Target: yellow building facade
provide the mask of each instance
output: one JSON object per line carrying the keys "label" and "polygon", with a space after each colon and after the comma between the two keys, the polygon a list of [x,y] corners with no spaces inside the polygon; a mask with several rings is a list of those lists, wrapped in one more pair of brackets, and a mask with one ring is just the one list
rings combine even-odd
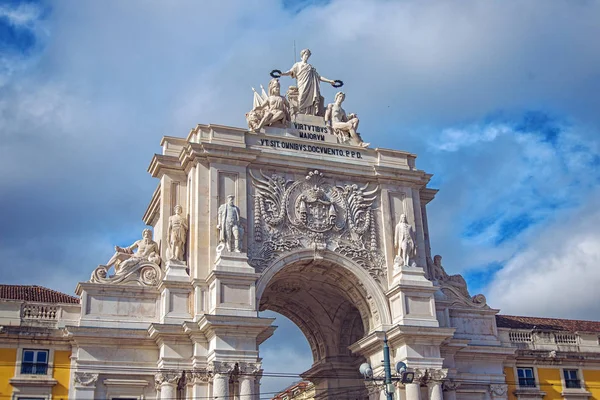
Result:
{"label": "yellow building facade", "polygon": [[71,379],[71,361],[72,347],[69,339],[64,336],[61,326],[72,321],[79,313],[79,298],[37,286],[0,285],[0,400],[69,400],[69,390]]}

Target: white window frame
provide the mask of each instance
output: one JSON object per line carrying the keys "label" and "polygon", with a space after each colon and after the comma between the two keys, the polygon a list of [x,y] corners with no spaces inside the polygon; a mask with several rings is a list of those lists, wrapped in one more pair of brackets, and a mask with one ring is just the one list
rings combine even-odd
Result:
{"label": "white window frame", "polygon": [[[516,385],[518,389],[523,390],[539,389],[539,381],[536,367],[531,365],[523,365],[519,366],[515,366],[515,373]],[[518,373],[519,368],[520,369],[531,369],[532,371],[534,381],[534,385],[530,386],[521,386],[520,383]]]}
{"label": "white window frame", "polygon": [[[52,379],[53,374],[54,370],[54,349],[48,346],[26,345],[28,346],[18,347],[17,350],[17,358],[15,368],[15,373],[14,378],[23,379],[36,379],[40,380],[47,379]],[[26,350],[43,350],[48,351],[48,365],[47,369],[46,374],[21,374],[23,359],[23,352]]]}
{"label": "white window frame", "polygon": [[[560,367],[561,381],[563,390],[561,394],[564,398],[567,395],[586,395],[591,396],[591,393],[587,391],[582,368],[575,366],[567,366],[569,365]],[[580,382],[580,388],[566,388],[566,382],[564,376],[564,370],[577,370],[578,377]]]}

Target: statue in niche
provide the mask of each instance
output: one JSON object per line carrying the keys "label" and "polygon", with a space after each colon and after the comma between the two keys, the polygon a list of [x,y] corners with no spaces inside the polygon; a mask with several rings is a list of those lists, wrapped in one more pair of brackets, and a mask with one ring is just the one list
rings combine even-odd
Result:
{"label": "statue in niche", "polygon": [[394,263],[406,266],[416,266],[414,259],[411,265],[411,261],[416,255],[416,245],[415,232],[412,226],[407,222],[407,218],[405,214],[401,214],[399,223],[395,226],[394,241],[394,247],[399,249]]}
{"label": "statue in niche", "polygon": [[262,127],[277,124],[286,127],[290,120],[289,105],[288,101],[285,97],[281,96],[280,89],[280,84],[278,78],[272,78],[268,87],[268,96],[263,92],[262,96],[255,92],[254,105],[253,110],[246,114],[249,129],[252,131],[259,131]]}
{"label": "statue in niche", "polygon": [[188,223],[186,218],[182,215],[183,209],[181,205],[176,205],[174,209],[175,215],[169,217],[168,229],[167,236],[169,241],[168,244],[168,248],[167,257],[172,260],[184,261],[183,257],[187,237]]}
{"label": "statue in niche", "polygon": [[[128,247],[123,248],[115,245],[115,253],[107,263],[106,267],[114,266],[116,276],[145,261],[160,265],[161,262],[159,248],[158,244],[152,240],[152,231],[149,229],[144,229],[142,233],[142,239],[135,242]],[[137,253],[133,251],[137,249]]]}
{"label": "statue in niche", "polygon": [[297,80],[297,89],[298,93],[297,102],[298,113],[303,114],[324,116],[324,99],[321,95],[320,90],[320,82],[326,82],[337,88],[343,84],[341,81],[334,81],[321,76],[312,65],[307,62],[312,53],[309,49],[305,49],[300,52],[301,61],[295,63],[289,71],[280,73],[283,76],[290,76]]}
{"label": "statue in niche", "polygon": [[465,280],[462,276],[458,274],[454,275],[448,275],[442,265],[442,256],[438,255],[434,255],[433,265],[430,266],[432,273],[432,280],[436,281],[441,284],[452,286],[456,289],[462,294],[468,298],[471,297],[468,291],[467,284]]}
{"label": "statue in niche", "polygon": [[353,144],[362,147],[368,147],[370,143],[365,143],[357,131],[359,120],[356,114],[346,114],[345,110],[342,108],[342,104],[345,99],[345,93],[339,91],[335,96],[334,103],[328,104],[325,116],[325,120],[330,129],[337,137],[340,143],[344,143]]}
{"label": "statue in niche", "polygon": [[235,196],[228,194],[226,203],[221,205],[218,209],[218,215],[217,228],[219,236],[219,243],[224,243],[228,251],[241,252],[241,243],[243,235],[243,230],[241,223],[239,208],[233,204]]}

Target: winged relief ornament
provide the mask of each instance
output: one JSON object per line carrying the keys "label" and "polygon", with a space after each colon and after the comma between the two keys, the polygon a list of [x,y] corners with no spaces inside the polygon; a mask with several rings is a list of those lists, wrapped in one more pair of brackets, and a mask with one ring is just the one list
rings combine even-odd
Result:
{"label": "winged relief ornament", "polygon": [[297,248],[313,248],[316,259],[325,248],[340,253],[352,259],[368,271],[378,282],[385,274],[383,257],[377,248],[377,232],[374,216],[374,207],[379,187],[369,188],[370,184],[360,186],[355,184],[335,185],[326,181],[322,172],[315,170],[309,172],[303,180],[289,180],[282,176],[275,174],[269,176],[259,170],[257,174],[250,171],[255,190],[254,219],[254,244],[249,253],[249,261],[257,270],[261,271],[278,256]]}

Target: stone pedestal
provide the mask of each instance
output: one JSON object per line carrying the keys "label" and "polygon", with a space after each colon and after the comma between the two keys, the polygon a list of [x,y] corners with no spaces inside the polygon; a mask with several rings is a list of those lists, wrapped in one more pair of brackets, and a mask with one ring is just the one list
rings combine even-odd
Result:
{"label": "stone pedestal", "polygon": [[161,291],[161,315],[160,322],[164,324],[179,324],[192,319],[190,311],[190,298],[192,291],[192,287],[190,283],[190,278],[187,272],[187,267],[184,262],[176,260],[169,260],[166,264],[166,272],[162,282],[158,289]]}
{"label": "stone pedestal", "polygon": [[257,317],[255,283],[259,275],[255,273],[254,268],[250,267],[248,263],[248,259],[246,253],[239,253],[224,251],[218,255],[214,265],[214,268],[207,278],[208,292],[208,310],[210,314],[219,315],[231,315],[249,317]]}
{"label": "stone pedestal", "polygon": [[394,265],[394,275],[392,288],[386,293],[389,297],[391,306],[392,320],[393,324],[417,326],[438,327],[439,325],[436,316],[434,294],[436,290],[431,281],[426,279],[424,271],[421,267],[415,267],[400,265]]}

